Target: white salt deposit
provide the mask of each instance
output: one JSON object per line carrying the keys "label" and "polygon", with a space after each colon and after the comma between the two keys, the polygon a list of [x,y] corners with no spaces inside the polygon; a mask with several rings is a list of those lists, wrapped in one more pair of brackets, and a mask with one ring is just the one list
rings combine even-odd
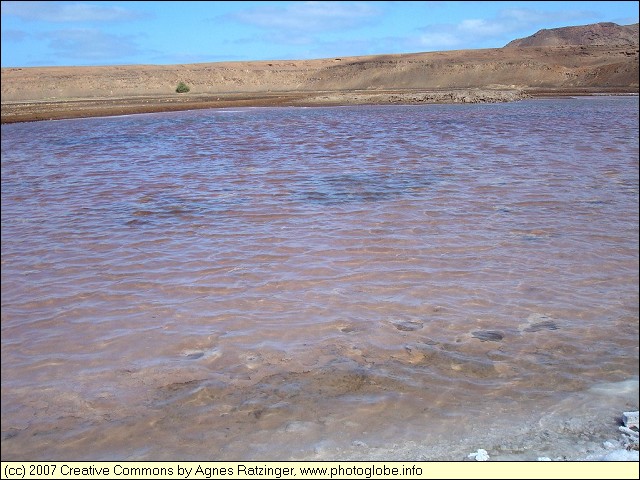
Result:
{"label": "white salt deposit", "polygon": [[490,457],[487,451],[483,449],[478,449],[477,451],[469,454],[467,458],[472,458],[476,460],[477,461],[486,461],[490,459]]}

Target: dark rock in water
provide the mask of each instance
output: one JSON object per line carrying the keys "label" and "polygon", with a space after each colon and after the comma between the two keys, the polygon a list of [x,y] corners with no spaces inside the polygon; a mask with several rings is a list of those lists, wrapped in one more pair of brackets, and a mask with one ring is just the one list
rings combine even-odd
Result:
{"label": "dark rock in water", "polygon": [[413,321],[409,320],[407,321],[396,321],[392,322],[395,328],[401,331],[415,331],[420,329],[423,327],[423,323],[419,321]]}
{"label": "dark rock in water", "polygon": [[478,331],[472,332],[472,336],[482,341],[495,341],[497,342],[503,340],[504,336],[501,332],[497,331],[485,330]]}
{"label": "dark rock in water", "polygon": [[525,332],[536,332],[542,330],[557,330],[559,327],[554,321],[550,320],[538,322],[524,329]]}
{"label": "dark rock in water", "polygon": [[199,350],[191,350],[183,352],[183,355],[188,359],[192,360],[201,358],[204,356],[204,352]]}

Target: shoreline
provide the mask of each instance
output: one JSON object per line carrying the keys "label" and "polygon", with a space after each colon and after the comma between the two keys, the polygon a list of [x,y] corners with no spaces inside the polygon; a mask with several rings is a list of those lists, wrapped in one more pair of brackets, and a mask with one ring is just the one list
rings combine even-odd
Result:
{"label": "shoreline", "polygon": [[390,105],[489,103],[511,102],[529,98],[564,98],[576,96],[621,95],[638,95],[638,89],[614,87],[614,88],[499,89],[479,88],[371,90],[327,91],[293,91],[285,92],[178,94],[58,99],[54,98],[28,101],[13,101],[1,102],[1,124],[54,120],[193,110],[250,107],[292,107],[367,105]]}

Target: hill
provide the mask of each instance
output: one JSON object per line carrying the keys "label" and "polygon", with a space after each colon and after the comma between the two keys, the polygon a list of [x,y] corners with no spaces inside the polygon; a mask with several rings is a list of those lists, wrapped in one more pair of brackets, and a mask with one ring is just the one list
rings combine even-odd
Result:
{"label": "hill", "polygon": [[[638,24],[619,28],[612,23],[541,31],[529,38],[528,42],[562,42],[551,46],[519,46],[513,42],[502,48],[351,57],[310,60],[287,60],[161,65],[131,65],[121,66],[5,68],[1,69],[2,122],[203,108],[256,105],[324,105],[367,103],[470,102],[508,101],[531,95],[586,94],[594,92],[638,93]],[[192,89],[186,95],[174,92],[179,82],[184,82]],[[598,44],[569,44],[575,41],[586,42],[590,38]]]}
{"label": "hill", "polygon": [[528,37],[511,41],[505,47],[544,47],[574,45],[636,46],[637,47],[639,43],[639,23],[623,26],[608,22],[579,26],[574,26],[551,29],[543,29]]}

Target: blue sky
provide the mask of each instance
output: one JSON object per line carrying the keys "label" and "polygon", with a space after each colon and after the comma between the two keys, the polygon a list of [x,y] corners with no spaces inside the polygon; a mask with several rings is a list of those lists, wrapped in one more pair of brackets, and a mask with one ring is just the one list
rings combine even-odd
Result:
{"label": "blue sky", "polygon": [[540,29],[603,22],[629,24],[638,22],[639,2],[611,1],[546,2],[400,1],[292,1],[227,2],[185,1],[118,1],[42,2],[2,1],[1,28],[1,67],[80,65],[170,64],[230,61],[325,58],[376,54],[501,47],[513,39],[531,35]]}

